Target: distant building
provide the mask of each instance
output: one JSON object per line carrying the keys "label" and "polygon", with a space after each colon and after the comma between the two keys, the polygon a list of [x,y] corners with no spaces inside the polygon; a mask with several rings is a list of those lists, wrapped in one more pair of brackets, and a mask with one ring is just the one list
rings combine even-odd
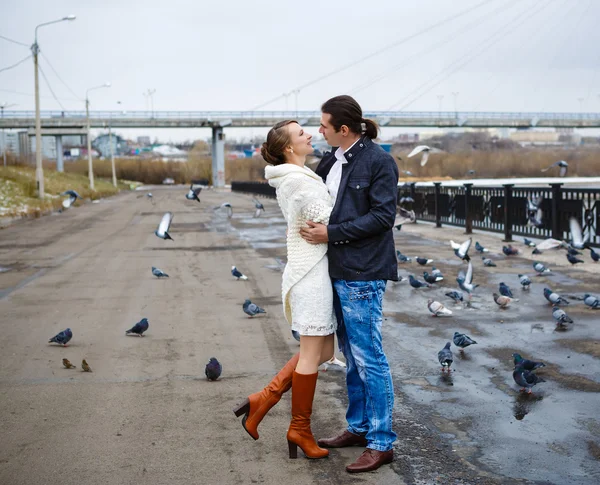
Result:
{"label": "distant building", "polygon": [[[92,147],[98,151],[102,157],[110,157],[111,153],[111,146],[110,142],[111,138],[108,134],[102,134],[92,141]],[[115,134],[112,134],[112,153],[116,156],[124,155],[129,153],[129,148],[125,139]]]}
{"label": "distant building", "polygon": [[138,145],[143,146],[147,146],[151,145],[151,140],[149,136],[139,136],[138,135],[137,140]]}
{"label": "distant building", "polygon": [[0,155],[6,151],[6,153],[11,153],[18,156],[20,152],[19,149],[19,137],[18,132],[13,132],[5,131],[3,135],[0,132]]}
{"label": "distant building", "polygon": [[[56,148],[56,141],[54,136],[42,136],[42,158],[47,159],[55,160],[57,155]],[[36,150],[36,138],[33,136],[31,136],[29,141],[31,153],[35,154]]]}

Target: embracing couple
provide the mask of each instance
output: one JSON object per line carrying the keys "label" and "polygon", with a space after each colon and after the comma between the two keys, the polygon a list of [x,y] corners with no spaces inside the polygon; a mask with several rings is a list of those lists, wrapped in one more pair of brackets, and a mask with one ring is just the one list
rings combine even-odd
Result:
{"label": "embracing couple", "polygon": [[[373,141],[379,130],[372,120],[363,118],[361,107],[351,96],[333,97],[323,104],[319,131],[334,149],[330,155],[324,157],[314,172],[305,166],[306,157],[312,153],[311,136],[295,121],[282,121],[271,129],[262,148],[262,155],[266,162],[265,177],[276,189],[277,199],[287,223],[287,264],[283,274],[282,295],[285,318],[300,335],[300,352],[293,357],[263,390],[251,395],[234,410],[237,416],[245,415],[241,424],[256,441],[259,423],[287,390],[292,389],[292,417],[287,436],[290,458],[296,458],[299,446],[307,458],[326,458],[329,454],[328,448],[358,446],[366,448],[358,460],[345,468],[352,473],[371,471],[393,461],[393,443],[397,436],[392,430],[392,415],[394,400],[393,383],[387,359],[382,347],[382,303],[387,280],[397,280],[397,265],[392,230],[396,212],[398,169],[392,157]],[[346,414],[348,428],[335,437],[315,440],[310,427],[310,421],[319,365],[334,356],[334,331],[338,336],[339,344],[347,362],[346,380],[349,402]]]}

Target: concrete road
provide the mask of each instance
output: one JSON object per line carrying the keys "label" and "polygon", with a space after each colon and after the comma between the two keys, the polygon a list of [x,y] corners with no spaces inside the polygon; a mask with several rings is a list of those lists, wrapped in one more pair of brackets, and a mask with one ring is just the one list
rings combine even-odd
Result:
{"label": "concrete road", "polygon": [[[530,295],[521,296],[523,305],[500,314],[488,297],[498,278],[512,278],[530,263],[519,257],[496,272],[475,273],[482,286],[470,309],[456,309],[452,320],[430,318],[425,305],[427,297],[443,298],[444,287],[419,293],[402,283],[388,285],[384,341],[393,371],[396,390],[395,429],[399,436],[394,463],[374,473],[351,476],[343,468],[360,454],[360,449],[333,450],[328,460],[288,460],[285,436],[289,419],[288,394],[259,427],[261,438],[255,443],[243,430],[231,410],[243,397],[261,388],[298,348],[281,313],[279,257],[285,259],[285,224],[274,200],[265,200],[266,214],[255,220],[250,196],[203,190],[200,204],[184,199],[186,188],[152,188],[155,204],[133,192],[75,208],[64,213],[13,225],[0,231],[0,391],[0,484],[264,483],[499,484],[526,483],[587,484],[598,483],[600,459],[598,318],[574,301],[575,328],[560,336],[554,331],[547,307],[537,294],[546,283],[571,291],[597,288],[598,276],[581,268],[560,270],[550,281],[536,281]],[[461,237],[459,231],[416,224],[396,233],[398,247],[409,255],[444,256],[437,264],[446,274],[449,289],[459,267],[444,239]],[[313,425],[316,436],[327,436],[344,428],[345,389],[343,372],[331,368],[320,374]],[[533,399],[522,399],[516,391],[508,359],[516,349],[548,362],[547,381]],[[456,359],[452,378],[441,378],[435,356],[454,329],[470,332],[480,343]],[[173,211],[172,241],[159,240],[153,233],[163,213]],[[223,363],[223,377],[215,383],[204,379],[204,365],[213,355]],[[249,320],[240,308],[247,297],[268,310],[265,316]],[[144,316],[151,321],[145,338],[125,337],[124,331]],[[75,337],[66,348],[47,344],[48,338],[68,326]],[[94,372],[63,369],[63,356],[78,366],[85,357]],[[228,200],[234,207],[233,219],[212,208]],[[234,264],[250,277],[246,282],[234,280],[229,271]],[[171,276],[160,281],[150,274],[155,265]],[[484,244],[502,244],[492,236],[480,236]],[[424,269],[414,266],[399,268],[403,275]]]}

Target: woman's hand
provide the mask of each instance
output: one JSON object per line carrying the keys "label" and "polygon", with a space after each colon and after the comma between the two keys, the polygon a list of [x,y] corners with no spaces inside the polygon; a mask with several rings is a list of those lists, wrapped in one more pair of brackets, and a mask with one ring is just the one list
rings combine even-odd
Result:
{"label": "woman's hand", "polygon": [[327,243],[328,239],[327,226],[321,223],[316,223],[309,220],[306,224],[310,227],[301,228],[300,233],[301,237],[311,244],[318,244]]}

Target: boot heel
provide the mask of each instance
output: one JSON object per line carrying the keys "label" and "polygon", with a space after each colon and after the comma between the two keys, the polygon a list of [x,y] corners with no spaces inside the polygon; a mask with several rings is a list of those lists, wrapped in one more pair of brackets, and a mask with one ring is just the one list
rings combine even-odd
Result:
{"label": "boot heel", "polygon": [[292,442],[288,440],[289,456],[290,459],[297,459],[297,444]]}
{"label": "boot heel", "polygon": [[250,409],[250,405],[249,400],[247,397],[240,405],[233,410],[236,417],[238,417],[242,415],[243,414],[248,414]]}

